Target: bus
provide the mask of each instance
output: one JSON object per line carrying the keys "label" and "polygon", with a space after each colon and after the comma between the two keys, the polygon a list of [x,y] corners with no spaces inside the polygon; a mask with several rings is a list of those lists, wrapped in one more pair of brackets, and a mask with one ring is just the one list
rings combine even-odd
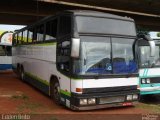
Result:
{"label": "bus", "polygon": [[3,31],[5,32],[1,32],[0,37],[0,70],[11,70],[12,68],[12,36],[13,32],[11,31]]}
{"label": "bus", "polygon": [[29,26],[23,28],[15,32],[13,36],[13,70],[17,73],[21,80],[28,82],[51,97],[55,103],[63,105],[73,110],[86,110],[97,109],[120,106],[133,106],[138,102],[139,96],[139,91],[137,88],[139,75],[136,60],[134,56],[133,46],[136,39],[136,32],[134,20],[130,18],[99,12],[84,10],[69,10],[56,14],[56,15],[47,17]]}
{"label": "bus", "polygon": [[[137,55],[139,63],[139,83],[140,95],[149,95],[160,94],[160,39],[152,39],[148,37],[149,40],[147,40],[143,37],[138,37],[140,38],[137,42],[136,44],[137,48]],[[153,48],[155,49],[150,49]]]}

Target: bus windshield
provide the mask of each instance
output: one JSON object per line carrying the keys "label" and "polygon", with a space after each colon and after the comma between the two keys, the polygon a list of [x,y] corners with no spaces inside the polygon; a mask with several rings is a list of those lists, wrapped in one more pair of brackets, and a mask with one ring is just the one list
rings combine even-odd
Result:
{"label": "bus windshield", "polygon": [[150,46],[140,46],[140,66],[143,68],[148,67],[146,68],[155,67],[160,67],[160,45],[156,44],[155,55],[154,57],[151,57],[149,53],[150,53]]}
{"label": "bus windshield", "polygon": [[110,39],[109,37],[97,37],[85,36],[81,36],[81,44],[80,59],[74,61],[74,73],[77,74],[82,75],[110,74],[125,74],[136,73],[137,71],[137,65],[135,61],[134,60],[132,49],[132,44],[133,46],[134,39],[114,38]]}

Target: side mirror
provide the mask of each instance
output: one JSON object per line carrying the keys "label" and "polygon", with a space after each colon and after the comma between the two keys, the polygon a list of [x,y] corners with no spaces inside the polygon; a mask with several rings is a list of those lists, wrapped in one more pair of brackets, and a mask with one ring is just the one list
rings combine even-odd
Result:
{"label": "side mirror", "polygon": [[155,56],[155,47],[156,49],[155,42],[153,41],[149,41],[150,49],[150,56],[153,57]]}
{"label": "side mirror", "polygon": [[71,52],[71,57],[75,58],[79,58],[80,52],[80,38],[72,38]]}

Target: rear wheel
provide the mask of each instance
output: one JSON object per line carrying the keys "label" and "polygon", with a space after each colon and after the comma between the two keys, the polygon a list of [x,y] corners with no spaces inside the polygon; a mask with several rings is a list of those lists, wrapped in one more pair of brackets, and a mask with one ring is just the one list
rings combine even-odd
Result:
{"label": "rear wheel", "polygon": [[61,104],[60,99],[60,86],[58,81],[57,80],[53,80],[55,81],[51,82],[51,96],[53,100],[54,100],[56,104]]}

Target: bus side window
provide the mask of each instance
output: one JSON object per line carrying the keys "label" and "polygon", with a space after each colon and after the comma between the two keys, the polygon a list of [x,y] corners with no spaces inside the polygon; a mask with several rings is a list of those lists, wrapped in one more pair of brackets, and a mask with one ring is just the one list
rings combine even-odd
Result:
{"label": "bus side window", "polygon": [[61,37],[66,36],[64,35],[69,35],[71,32],[71,17],[69,16],[61,16],[60,18],[59,31],[58,36]]}
{"label": "bus side window", "polygon": [[16,45],[17,43],[17,34],[14,34],[13,39],[13,45]]}
{"label": "bus side window", "polygon": [[62,70],[66,72],[69,72],[70,64],[70,41],[65,41],[58,43],[58,45],[57,50],[58,48],[57,53],[57,59],[58,67],[61,71]]}
{"label": "bus side window", "polygon": [[71,40],[71,17],[69,16],[61,16],[60,19],[59,24],[59,28],[58,26],[59,30],[58,34],[57,47],[57,66],[60,70],[68,73],[70,68],[70,56]]}
{"label": "bus side window", "polygon": [[22,42],[22,32],[18,33],[18,44],[21,44]]}
{"label": "bus side window", "polygon": [[6,46],[6,54],[7,56],[11,56],[12,54],[12,47],[10,46]]}
{"label": "bus side window", "polygon": [[37,42],[37,34],[36,29],[33,29],[33,34],[32,38],[33,36],[32,42],[35,43]]}
{"label": "bus side window", "polygon": [[27,32],[29,31],[26,30],[24,31],[23,32],[23,40],[22,38],[23,43],[27,43]]}
{"label": "bus side window", "polygon": [[29,29],[28,32],[28,38],[27,36],[28,40],[27,38],[28,42],[28,43],[32,43],[33,35],[33,29]]}
{"label": "bus side window", "polygon": [[41,25],[37,27],[36,31],[37,37],[37,41],[43,41],[44,37],[44,25]]}
{"label": "bus side window", "polygon": [[4,46],[0,46],[0,56],[5,56],[5,50]]}
{"label": "bus side window", "polygon": [[46,29],[45,38],[46,42],[48,40],[55,40],[57,35],[57,19],[53,19],[55,20],[48,21],[46,24]]}

